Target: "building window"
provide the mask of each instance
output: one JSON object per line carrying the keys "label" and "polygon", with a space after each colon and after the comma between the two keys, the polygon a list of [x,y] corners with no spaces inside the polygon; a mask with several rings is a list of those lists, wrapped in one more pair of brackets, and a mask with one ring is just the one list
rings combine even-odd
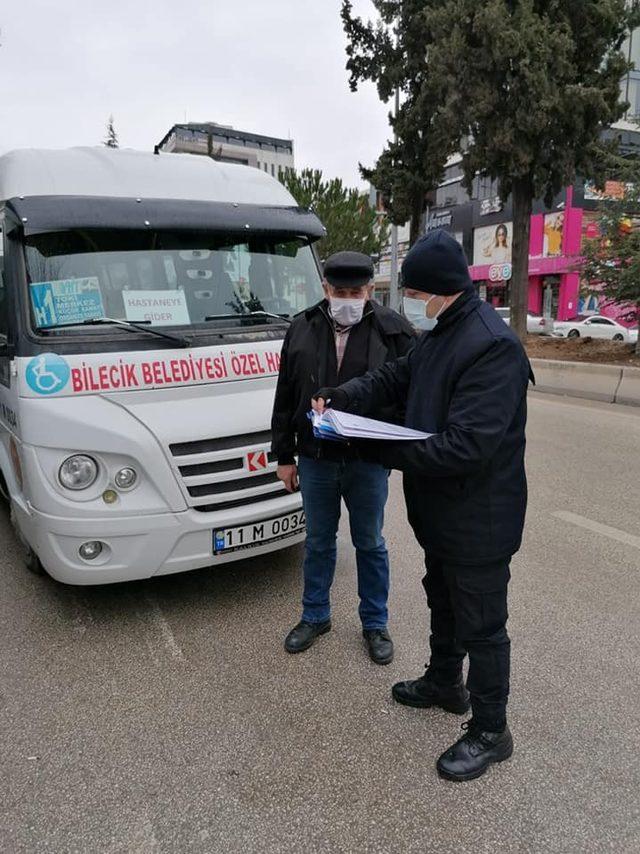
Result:
{"label": "building window", "polygon": [[629,61],[634,63],[636,72],[640,70],[640,30],[635,30],[630,34],[629,38],[625,40],[622,49]]}
{"label": "building window", "polygon": [[446,207],[464,204],[470,200],[467,192],[462,186],[461,181],[452,183],[439,187],[436,193],[436,207]]}
{"label": "building window", "polygon": [[446,169],[444,175],[444,180],[449,181],[458,178],[462,179],[463,175],[464,175],[462,167],[460,164],[454,164]]}
{"label": "building window", "polygon": [[624,97],[628,97],[630,105],[627,115],[633,117],[640,115],[640,80],[635,72],[633,72],[629,75],[628,86],[628,96],[625,90]]}
{"label": "building window", "polygon": [[498,185],[497,181],[492,181],[488,176],[478,176],[474,179],[471,198],[480,200],[489,199],[498,195]]}
{"label": "building window", "polygon": [[271,167],[271,174],[274,178],[275,176],[275,166],[272,162]]}

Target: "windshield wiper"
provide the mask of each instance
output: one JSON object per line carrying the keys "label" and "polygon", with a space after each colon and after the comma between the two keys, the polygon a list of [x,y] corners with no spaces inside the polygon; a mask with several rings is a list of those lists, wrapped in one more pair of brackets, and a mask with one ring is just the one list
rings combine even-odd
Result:
{"label": "windshield wiper", "polygon": [[170,341],[177,344],[182,347],[187,347],[192,346],[192,340],[188,337],[162,332],[149,325],[143,325],[151,322],[149,321],[135,322],[110,318],[104,318],[93,318],[71,323],[55,324],[38,327],[38,331],[48,331],[61,328],[90,325],[114,325],[130,331],[142,331]]}
{"label": "windshield wiper", "polygon": [[290,316],[273,313],[260,310],[261,311],[253,311],[249,312],[250,315],[260,317],[271,318],[291,324],[292,322]]}
{"label": "windshield wiper", "polygon": [[204,320],[205,322],[217,320],[230,319],[244,319],[252,317],[259,318],[271,318],[280,322],[284,322],[288,324],[292,323],[290,317],[264,311],[251,311],[241,314],[229,314],[209,315],[205,316]]}

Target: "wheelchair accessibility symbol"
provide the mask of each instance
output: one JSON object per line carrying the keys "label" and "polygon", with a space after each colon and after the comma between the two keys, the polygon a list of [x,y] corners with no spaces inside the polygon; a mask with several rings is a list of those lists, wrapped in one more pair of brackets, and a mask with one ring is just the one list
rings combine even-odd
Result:
{"label": "wheelchair accessibility symbol", "polygon": [[26,381],[30,388],[37,393],[43,395],[49,395],[61,391],[66,385],[70,376],[70,369],[66,361],[58,355],[49,353],[34,357],[28,364],[26,370]]}

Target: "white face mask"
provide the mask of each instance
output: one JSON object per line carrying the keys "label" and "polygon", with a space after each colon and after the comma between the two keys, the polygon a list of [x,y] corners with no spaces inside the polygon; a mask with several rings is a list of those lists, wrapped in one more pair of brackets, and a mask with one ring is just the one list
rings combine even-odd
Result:
{"label": "white face mask", "polygon": [[424,331],[432,331],[436,326],[440,315],[446,306],[446,301],[433,318],[427,317],[426,312],[427,305],[436,297],[433,294],[428,300],[406,297],[403,298],[403,310],[406,318],[415,328]]}
{"label": "white face mask", "polygon": [[336,323],[340,326],[353,326],[360,322],[362,318],[366,299],[353,299],[329,297],[331,314]]}

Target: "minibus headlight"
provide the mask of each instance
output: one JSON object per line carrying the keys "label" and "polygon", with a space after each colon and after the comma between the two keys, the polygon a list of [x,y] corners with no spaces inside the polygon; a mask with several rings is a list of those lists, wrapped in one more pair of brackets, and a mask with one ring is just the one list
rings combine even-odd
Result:
{"label": "minibus headlight", "polygon": [[59,480],[62,486],[71,490],[80,490],[88,488],[96,481],[98,474],[98,465],[91,457],[84,455],[73,455],[65,460],[60,467],[59,472]]}

